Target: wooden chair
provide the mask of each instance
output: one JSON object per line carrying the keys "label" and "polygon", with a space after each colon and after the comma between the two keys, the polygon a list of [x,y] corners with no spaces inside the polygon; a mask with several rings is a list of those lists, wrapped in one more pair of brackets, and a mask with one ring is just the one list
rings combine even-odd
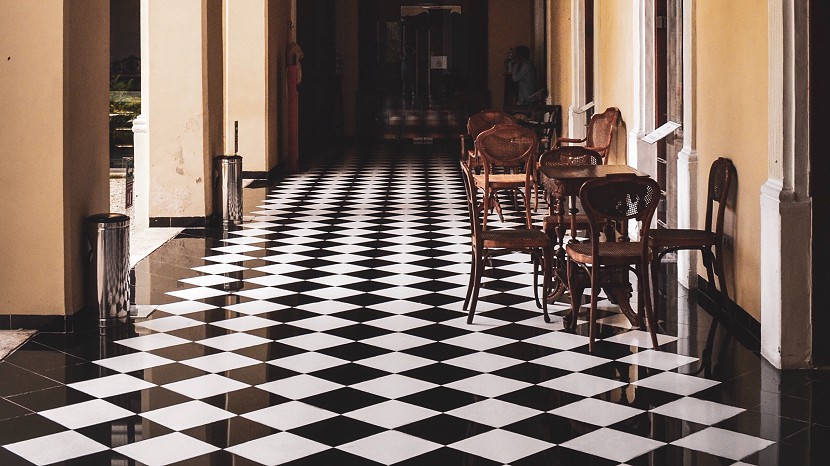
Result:
{"label": "wooden chair", "polygon": [[[582,268],[590,275],[591,298],[589,320],[589,349],[593,350],[596,335],[597,297],[606,275],[623,270],[633,270],[638,277],[638,310],[641,317],[644,308],[654,350],[658,349],[654,319],[649,291],[648,274],[648,241],[613,241],[617,226],[626,224],[630,220],[640,221],[642,237],[647,239],[653,215],[660,199],[661,191],[657,182],[649,178],[626,174],[608,176],[587,181],[580,190],[580,199],[589,221],[589,241],[584,243],[571,242],[565,247],[568,258],[568,275],[572,304],[568,323],[571,328],[575,327],[584,284],[578,283],[576,265]],[[601,233],[612,240],[600,242]]]}
{"label": "wooden chair", "polygon": [[[540,156],[536,166],[537,170],[545,166],[575,166],[598,165],[602,164],[602,156],[595,151],[581,146],[565,146],[546,151]],[[561,244],[563,232],[570,227],[570,218],[566,216],[564,220],[564,224],[560,224],[560,218],[556,215],[549,215],[544,218],[543,229],[553,238],[554,233]],[[576,216],[576,227],[587,231],[588,225],[587,216],[583,213]],[[550,206],[552,211],[559,212],[567,207],[562,205],[563,199],[552,199],[547,193],[545,197],[549,202],[556,202],[556,206]]]}
{"label": "wooden chair", "polygon": [[585,147],[600,153],[603,158],[603,163],[607,164],[613,133],[618,121],[620,114],[619,108],[614,107],[609,107],[603,112],[592,116],[587,127],[587,134],[585,138],[581,139],[568,138],[560,137],[556,139],[555,147],[560,147],[563,143],[574,144],[584,144]]}
{"label": "wooden chair", "polygon": [[522,251],[531,253],[534,268],[533,277],[534,297],[538,306],[542,308],[545,321],[550,322],[546,299],[539,303],[538,286],[538,271],[541,258],[543,271],[543,297],[547,294],[550,287],[551,275],[552,245],[550,240],[542,231],[535,229],[493,229],[485,231],[482,224],[484,213],[483,205],[478,199],[478,190],[475,186],[471,169],[466,163],[460,162],[467,199],[471,230],[472,254],[471,273],[463,308],[468,313],[467,324],[472,323],[485,268],[485,260],[498,252]]}
{"label": "wooden chair", "polygon": [[479,134],[475,141],[475,149],[482,162],[483,173],[474,175],[475,186],[483,191],[484,206],[483,229],[487,229],[487,214],[497,201],[496,195],[497,191],[510,190],[522,198],[525,209],[526,225],[528,229],[533,229],[530,205],[530,192],[535,186],[534,167],[538,144],[538,138],[532,130],[516,124],[499,124]]}
{"label": "wooden chair", "polygon": [[657,229],[649,231],[648,240],[653,290],[655,295],[655,311],[658,307],[657,290],[659,265],[664,255],[670,252],[682,250],[697,250],[701,251],[710,286],[715,288],[714,274],[717,274],[721,292],[718,294],[719,306],[723,309],[728,296],[723,264],[723,224],[727,201],[733,181],[736,177],[736,169],[729,159],[721,157],[714,161],[710,168],[704,229]]}
{"label": "wooden chair", "polygon": [[[477,154],[475,153],[474,142],[478,135],[482,132],[491,128],[497,124],[509,124],[516,123],[515,119],[510,115],[506,113],[494,110],[485,110],[469,117],[467,124],[467,135],[461,135],[461,159],[469,162],[473,162],[477,161]],[[476,166],[475,162],[472,166]]]}

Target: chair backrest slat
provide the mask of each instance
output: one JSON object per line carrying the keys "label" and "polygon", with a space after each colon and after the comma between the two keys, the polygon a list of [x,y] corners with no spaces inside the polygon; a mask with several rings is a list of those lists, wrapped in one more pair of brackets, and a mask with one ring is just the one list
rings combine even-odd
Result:
{"label": "chair backrest slat", "polygon": [[[723,234],[723,224],[726,207],[732,184],[736,176],[736,170],[734,165],[729,158],[720,157],[714,161],[710,169],[708,184],[707,203],[705,221],[705,230],[712,231],[719,235]],[[714,202],[717,202],[717,212],[713,229]]]}

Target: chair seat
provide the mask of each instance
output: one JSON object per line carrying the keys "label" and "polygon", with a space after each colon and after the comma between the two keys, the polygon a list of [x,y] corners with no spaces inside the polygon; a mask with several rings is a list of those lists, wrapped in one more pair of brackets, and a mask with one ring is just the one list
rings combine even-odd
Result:
{"label": "chair seat", "polygon": [[491,229],[481,233],[481,237],[485,248],[535,248],[550,247],[551,243],[549,238],[545,233],[540,230],[518,229]]}
{"label": "chair seat", "polygon": [[717,241],[717,236],[714,232],[710,232],[705,230],[687,229],[660,229],[649,231],[649,240],[651,248],[676,248],[680,249],[705,247],[714,245]]}
{"label": "chair seat", "polygon": [[[489,177],[489,184],[491,188],[497,190],[525,186],[526,175],[522,173],[517,174],[491,174]],[[484,175],[474,175],[474,180],[477,187],[483,190],[484,186]]]}
{"label": "chair seat", "polygon": [[[601,256],[603,265],[627,265],[639,263],[642,259],[642,244],[639,242],[603,242],[599,244],[599,255]],[[569,258],[579,263],[588,264],[593,264],[592,251],[590,242],[583,243],[569,243],[566,248],[566,252]]]}

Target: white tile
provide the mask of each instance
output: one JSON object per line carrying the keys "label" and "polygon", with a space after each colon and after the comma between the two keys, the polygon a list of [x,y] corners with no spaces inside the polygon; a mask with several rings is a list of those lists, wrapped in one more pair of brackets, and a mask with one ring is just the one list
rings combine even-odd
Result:
{"label": "white tile", "polygon": [[243,282],[251,283],[263,286],[278,286],[303,281],[301,280],[290,276],[282,275],[263,275],[265,276],[256,277],[248,279],[244,279]]}
{"label": "white tile", "polygon": [[151,388],[157,385],[126,374],[117,374],[69,384],[67,386],[99,398],[103,398]]}
{"label": "white tile", "polygon": [[[462,315],[456,318],[443,321],[439,324],[447,326],[463,329],[468,331],[479,332],[510,324],[508,321],[488,317],[484,315],[475,315],[472,324],[468,323],[466,315]],[[488,305],[497,307],[491,303],[481,301],[477,304],[476,313],[485,311]],[[464,297],[465,292],[459,296]],[[480,292],[480,297],[484,295]]]}
{"label": "white tile", "polygon": [[350,363],[349,361],[319,353],[313,352],[307,352],[269,361],[268,364],[289,369],[301,373],[308,373]]}
{"label": "white tile", "polygon": [[495,429],[476,436],[470,437],[449,445],[449,447],[504,464],[510,463],[553,447],[556,444],[546,442],[504,430]]}
{"label": "white tile", "polygon": [[350,387],[390,399],[395,399],[437,387],[437,384],[416,379],[397,374],[392,374],[385,376],[371,379],[352,385]]}
{"label": "white tile", "polygon": [[[337,336],[324,333],[310,333],[287,338],[280,339],[279,342],[309,351],[315,351],[351,343],[353,340]],[[292,321],[292,326],[296,323]]]}
{"label": "white tile", "polygon": [[278,325],[281,323],[256,316],[245,316],[239,317],[213,322],[211,322],[211,325],[238,332],[243,332]]}
{"label": "white tile", "polygon": [[242,254],[232,253],[225,254],[221,254],[202,257],[203,260],[220,263],[234,263],[258,259],[255,257]]}
{"label": "white tile", "polygon": [[602,428],[563,443],[559,446],[620,462],[625,462],[654,450],[666,444],[665,443],[643,437],[606,428]]}
{"label": "white tile", "polygon": [[399,462],[441,448],[440,444],[429,441],[393,430],[388,430],[378,434],[360,439],[337,447],[340,450],[387,465]]}
{"label": "white tile", "polygon": [[617,381],[582,373],[576,372],[570,374],[543,382],[538,385],[567,393],[571,393],[587,397],[592,397],[599,394],[629,385],[623,382]]}
{"label": "white tile", "polygon": [[225,377],[215,374],[207,374],[201,376],[163,385],[164,388],[184,395],[194,399],[201,399],[242,389],[250,386],[250,385]]}
{"label": "white tile", "polygon": [[319,332],[345,327],[356,324],[357,322],[328,315],[322,315],[305,319],[297,320],[291,322],[290,325],[297,327]]}
{"label": "white tile", "polygon": [[296,294],[296,292],[280,288],[264,286],[259,288],[242,290],[233,293],[233,294],[257,300],[264,300]]}
{"label": "white tile", "polygon": [[156,423],[178,431],[185,430],[190,428],[204,425],[233,417],[235,414],[203,402],[195,400],[145,412],[140,413],[141,416]]}
{"label": "white tile", "polygon": [[446,387],[474,394],[492,398],[531,386],[532,384],[514,379],[502,377],[491,374],[482,374],[445,384]]}
{"label": "white tile", "polygon": [[76,429],[101,423],[132,416],[133,412],[100,399],[95,399],[84,402],[62,406],[57,408],[39,412],[40,415],[70,429]]}
{"label": "white tile", "polygon": [[429,344],[434,343],[434,340],[432,340],[403,333],[390,333],[363,340],[360,342],[367,344],[383,348],[394,351],[401,351],[412,348]]}
{"label": "white tile", "polygon": [[687,396],[711,387],[717,385],[719,382],[698,377],[670,372],[662,372],[657,374],[631,383],[633,385],[677,394]]}
{"label": "white tile", "polygon": [[287,430],[310,424],[337,416],[339,414],[297,401],[288,402],[240,415],[242,417],[276,429]]}
{"label": "white tile", "polygon": [[363,421],[367,423],[380,426],[389,429],[393,429],[441,414],[440,412],[396,400],[390,400],[388,401],[369,406],[353,411],[344,414],[344,416]]}
{"label": "white tile", "polygon": [[246,229],[240,230],[230,231],[231,234],[243,236],[259,236],[273,234],[274,232],[264,229],[251,228],[253,229]]}
{"label": "white tile", "polygon": [[356,290],[340,287],[325,287],[305,292],[305,294],[321,299],[332,300],[336,300],[361,294],[362,292]]}
{"label": "white tile", "polygon": [[231,244],[244,245],[248,245],[267,242],[268,240],[264,238],[252,237],[238,237],[234,238],[222,239],[221,241]]}
{"label": "white tile", "polygon": [[180,363],[203,370],[207,372],[214,373],[223,372],[253,365],[261,363],[258,360],[234,353],[226,352],[219,353],[195,358],[182,361]]}
{"label": "white tile", "polygon": [[441,342],[477,351],[484,351],[509,344],[515,343],[515,340],[485,333],[476,332],[474,333],[468,333],[455,337],[444,340]]}
{"label": "white tile", "polygon": [[193,458],[219,450],[219,448],[178,432],[174,432],[160,437],[154,437],[134,443],[114,448],[115,451],[148,466],[165,465]]}
{"label": "white tile", "polygon": [[524,361],[495,354],[477,352],[443,361],[444,363],[477,371],[486,373],[493,372],[522,363]]}
{"label": "white tile", "polygon": [[158,332],[166,332],[202,325],[205,323],[196,320],[181,316],[175,315],[168,317],[164,317],[135,323],[135,326]]}
{"label": "white tile", "polygon": [[360,360],[354,363],[378,369],[392,373],[397,373],[429,365],[435,363],[435,361],[417,356],[396,352],[392,352]]}
{"label": "white tile", "polygon": [[277,380],[258,385],[257,388],[289,399],[296,400],[339,389],[343,387],[343,385],[306,374],[299,375]]}
{"label": "white tile", "polygon": [[247,268],[241,266],[229,264],[212,264],[203,266],[190,268],[193,270],[205,274],[212,274],[217,275],[247,270]]}
{"label": "white tile", "polygon": [[587,354],[564,351],[556,353],[538,358],[529,362],[537,364],[558,368],[575,372],[581,371],[610,362],[611,360]]}
{"label": "white tile", "polygon": [[433,322],[404,315],[395,315],[369,321],[364,324],[392,331],[400,332],[433,324]]}
{"label": "white tile", "polygon": [[335,274],[331,274],[320,277],[311,279],[308,281],[315,283],[327,286],[344,286],[365,281],[365,280],[360,278],[349,275]]}
{"label": "white tile", "polygon": [[195,277],[182,279],[178,281],[199,287],[206,287],[219,285],[238,281],[239,280],[228,277],[220,275],[203,275]]}
{"label": "white tile", "polygon": [[651,412],[670,417],[686,420],[700,424],[712,425],[737,415],[744,411],[744,409],[726,405],[710,401],[684,397],[660,406],[651,410]]}
{"label": "white tile", "polygon": [[670,443],[676,446],[699,451],[734,460],[740,460],[775,443],[769,440],[714,427],[710,427]]}
{"label": "white tile", "polygon": [[[616,343],[643,348],[652,348],[652,344],[650,334],[649,332],[640,330],[632,330],[627,332],[615,335],[605,339],[603,341]],[[666,344],[677,340],[679,338],[657,333],[657,337],[658,345],[662,346]]]}
{"label": "white tile", "polygon": [[226,306],[225,309],[226,309],[243,314],[250,315],[256,315],[287,308],[287,306],[266,301],[256,300],[258,301],[252,301]]}
{"label": "white tile", "polygon": [[[373,291],[372,294],[395,299],[410,299],[432,293],[426,290],[404,286],[392,286],[390,287]],[[418,256],[421,260],[426,259],[422,256]]]}
{"label": "white tile", "polygon": [[235,254],[238,253],[254,252],[253,251],[263,250],[265,248],[247,245],[232,245],[230,246],[226,246],[211,248],[211,249],[219,252]]}
{"label": "white tile", "polygon": [[386,277],[381,277],[374,280],[374,281],[386,284],[398,286],[402,286],[416,284],[425,282],[430,280],[418,276],[403,274],[399,274]]}
{"label": "white tile", "polygon": [[65,431],[63,432],[5,445],[5,448],[28,461],[37,465],[46,465],[108,450],[107,447],[75,431]]}
{"label": "white tile", "polygon": [[175,362],[175,361],[148,353],[140,352],[120,356],[93,361],[94,363],[122,373],[131,372],[159,366]]}
{"label": "white tile", "polygon": [[231,333],[197,341],[197,343],[210,347],[226,351],[231,351],[243,348],[269,343],[274,340],[244,333]]}
{"label": "white tile", "polygon": [[272,247],[268,248],[269,251],[273,251],[283,253],[300,253],[304,252],[313,251],[317,249],[308,246],[300,245],[279,245],[281,246]]}
{"label": "white tile", "polygon": [[525,340],[525,342],[551,348],[563,350],[569,350],[589,344],[589,337],[560,331],[556,331],[532,337]]}
{"label": "white tile", "polygon": [[262,464],[273,465],[287,463],[329,449],[326,445],[286,432],[280,432],[275,434],[226,448],[228,452]]}
{"label": "white tile", "polygon": [[[317,270],[330,274],[346,274],[366,270],[366,267],[356,265],[352,264],[333,264],[318,268]],[[352,237],[351,240],[354,241],[375,241],[370,239],[363,239]],[[345,238],[340,240],[333,240],[331,241],[340,242],[345,241]]]}
{"label": "white tile", "polygon": [[519,405],[491,398],[482,401],[457,408],[447,412],[448,414],[465,419],[498,428],[523,420],[542,413],[542,411]]}
{"label": "white tile", "polygon": [[619,404],[604,401],[592,398],[586,398],[550,411],[549,413],[559,416],[587,423],[604,427],[643,413],[645,411]]}
{"label": "white tile", "polygon": [[253,270],[259,271],[265,273],[277,275],[282,275],[286,274],[300,271],[306,268],[290,264],[271,264],[273,265],[268,265],[254,268]]}
{"label": "white tile", "polygon": [[371,309],[373,309],[394,314],[404,314],[432,308],[430,306],[412,301],[402,300],[395,300],[378,303],[368,306]]}
{"label": "white tile", "polygon": [[190,340],[163,333],[158,333],[121,340],[116,341],[115,343],[141,351],[149,351],[157,349],[164,348],[181,344],[188,343]]}
{"label": "white tile", "polygon": [[180,301],[173,303],[165,304],[158,306],[158,310],[160,310],[170,314],[181,315],[203,311],[217,308],[217,306],[195,301]]}
{"label": "white tile", "polygon": [[688,364],[698,361],[698,358],[690,357],[668,352],[651,350],[647,350],[634,353],[622,358],[618,359],[618,361],[629,364],[653,368],[665,371],[669,371]]}

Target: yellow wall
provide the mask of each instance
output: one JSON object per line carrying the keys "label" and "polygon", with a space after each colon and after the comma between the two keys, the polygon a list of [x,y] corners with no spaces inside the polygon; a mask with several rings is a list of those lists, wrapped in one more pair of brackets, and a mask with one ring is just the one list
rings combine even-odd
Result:
{"label": "yellow wall", "polygon": [[548,75],[548,87],[553,104],[561,105],[562,111],[562,121],[563,132],[568,126],[569,106],[573,104],[571,92],[572,79],[571,48],[571,6],[570,2],[558,0],[548,0],[548,48],[549,52]]}
{"label": "yellow wall", "polygon": [[[708,172],[711,163],[719,156],[729,157],[735,163],[738,175],[736,203],[732,215],[727,216],[726,234],[733,239],[734,250],[727,250],[727,270],[730,298],[755,318],[760,319],[760,245],[758,239],[760,228],[759,191],[767,176],[768,138],[767,9],[759,7],[757,0],[733,0],[728,2],[698,2],[695,21],[697,46],[697,147],[699,155],[698,198],[699,220],[703,221]],[[740,27],[736,27],[733,20],[741,17]]]}
{"label": "yellow wall", "polygon": [[[533,0],[490,0],[488,16],[488,81],[492,99],[491,107],[498,109],[503,108],[504,82],[504,60],[510,48],[519,45],[533,46]],[[537,68],[545,65],[536,63]],[[536,52],[532,49],[531,56]]]}
{"label": "yellow wall", "polygon": [[3,58],[0,62],[0,100],[3,114],[0,120],[0,151],[4,165],[0,177],[0,243],[0,314],[64,315],[74,313],[82,307],[86,248],[82,225],[89,214],[108,211],[108,38],[109,3],[88,0],[56,2],[21,2],[14,0],[0,0],[0,42],[3,48]]}
{"label": "yellow wall", "polygon": [[595,110],[598,114],[608,107],[616,107],[620,109],[622,123],[616,134],[616,155],[611,154],[610,163],[627,163],[626,155],[621,152],[627,138],[626,128],[638,127],[638,118],[636,94],[637,85],[635,72],[639,64],[634,60],[637,43],[633,40],[637,26],[634,22],[637,2],[633,0],[615,0],[611,1],[596,1],[595,6],[595,33],[594,40],[597,45],[595,59]]}

